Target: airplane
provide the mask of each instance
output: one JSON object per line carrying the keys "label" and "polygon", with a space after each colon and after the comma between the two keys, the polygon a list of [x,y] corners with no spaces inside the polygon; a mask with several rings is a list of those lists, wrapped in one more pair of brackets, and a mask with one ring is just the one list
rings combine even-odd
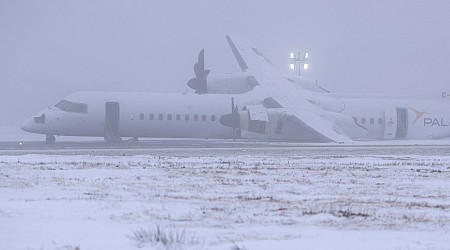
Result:
{"label": "airplane", "polygon": [[47,143],[54,143],[57,136],[79,136],[102,137],[108,142],[120,142],[124,138],[187,138],[260,139],[305,142],[324,142],[345,143],[362,140],[401,140],[440,139],[450,137],[450,112],[448,112],[450,95],[443,91],[439,97],[433,98],[400,97],[330,93],[315,82],[299,76],[281,73],[265,55],[247,39],[237,36],[227,35],[226,38],[242,72],[210,75],[210,70],[205,70],[204,59],[204,50],[200,51],[198,60],[194,67],[195,77],[186,83],[195,93],[171,93],[115,92],[87,91],[71,94],[56,104],[44,109],[36,115],[26,120],[21,126],[22,130],[45,135]]}

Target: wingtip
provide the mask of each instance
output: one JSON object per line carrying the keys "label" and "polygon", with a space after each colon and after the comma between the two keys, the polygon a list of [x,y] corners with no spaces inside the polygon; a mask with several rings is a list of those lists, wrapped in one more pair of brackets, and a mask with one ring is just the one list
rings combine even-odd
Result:
{"label": "wingtip", "polygon": [[242,56],[239,51],[234,41],[234,39],[232,39],[230,35],[226,35],[226,38],[231,49],[240,67],[243,72],[247,70],[248,69],[248,65],[247,65],[242,57]]}

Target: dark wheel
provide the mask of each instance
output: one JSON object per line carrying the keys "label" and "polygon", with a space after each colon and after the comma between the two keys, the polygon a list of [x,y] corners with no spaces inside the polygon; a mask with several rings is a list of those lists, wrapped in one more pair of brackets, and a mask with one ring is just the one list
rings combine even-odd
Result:
{"label": "dark wheel", "polygon": [[56,139],[55,140],[55,136],[51,135],[47,135],[46,138],[46,142],[47,144],[51,144],[55,143]]}

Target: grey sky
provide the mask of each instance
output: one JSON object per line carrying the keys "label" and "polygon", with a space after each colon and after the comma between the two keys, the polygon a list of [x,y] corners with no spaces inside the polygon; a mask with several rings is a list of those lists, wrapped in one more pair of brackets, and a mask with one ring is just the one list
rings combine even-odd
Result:
{"label": "grey sky", "polygon": [[429,93],[450,90],[450,1],[439,0],[431,1],[317,1],[263,1],[259,0],[245,1],[110,1],[12,1],[0,0],[0,114],[0,125],[15,125],[47,106],[53,104],[72,92],[84,90],[127,91],[153,91],[180,92],[187,88],[186,83],[193,75],[193,66],[200,48],[206,49],[206,67],[218,72],[239,70],[225,39],[225,35],[230,33],[246,36],[282,69],[288,67],[288,52],[293,49],[307,50],[311,52],[311,70],[306,74],[317,80],[326,88],[336,92],[369,93]]}

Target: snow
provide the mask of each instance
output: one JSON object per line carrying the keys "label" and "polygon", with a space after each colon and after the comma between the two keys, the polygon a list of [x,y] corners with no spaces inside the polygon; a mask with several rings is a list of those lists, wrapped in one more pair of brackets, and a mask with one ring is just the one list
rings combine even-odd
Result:
{"label": "snow", "polygon": [[[426,154],[387,154],[369,150],[370,154],[337,154],[331,149],[321,154],[313,155],[297,150],[260,150],[217,151],[180,149],[176,151],[151,151],[144,155],[98,155],[91,153],[75,155],[35,154],[13,155],[0,155],[0,240],[2,249],[109,249],[362,249],[450,249],[450,156],[430,153]],[[154,235],[158,226],[168,235],[184,232],[184,240],[179,244],[166,245],[160,242],[139,242],[132,237],[136,231]]]}

